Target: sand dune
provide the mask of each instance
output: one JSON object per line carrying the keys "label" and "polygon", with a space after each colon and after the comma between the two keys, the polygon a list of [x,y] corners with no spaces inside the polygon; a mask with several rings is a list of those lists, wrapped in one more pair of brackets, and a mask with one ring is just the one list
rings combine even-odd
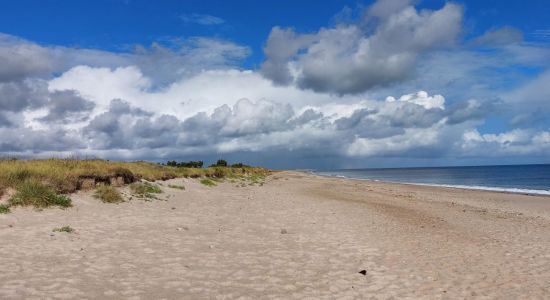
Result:
{"label": "sand dune", "polygon": [[[292,172],[279,172],[269,177],[263,186],[238,187],[228,182],[209,188],[192,179],[174,179],[163,183],[163,200],[145,201],[135,199],[118,205],[101,203],[88,192],[81,192],[73,196],[74,207],[66,210],[50,209],[39,212],[25,208],[15,208],[11,214],[0,215],[0,299],[122,299],[255,299],[288,298],[367,299],[413,298],[550,299],[550,197],[531,196],[327,178]],[[52,229],[67,225],[75,229],[73,233],[52,232]],[[169,184],[185,184],[186,190],[167,188]]]}

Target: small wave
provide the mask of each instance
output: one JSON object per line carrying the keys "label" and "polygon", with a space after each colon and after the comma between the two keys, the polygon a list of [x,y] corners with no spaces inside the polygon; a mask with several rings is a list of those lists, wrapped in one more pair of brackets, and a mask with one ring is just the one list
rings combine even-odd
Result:
{"label": "small wave", "polygon": [[479,190],[499,192],[514,193],[518,194],[541,195],[550,195],[550,190],[538,190],[534,189],[514,188],[493,187],[487,186],[483,186],[451,184],[422,183],[410,182],[399,181],[383,180],[368,178],[349,177],[339,174],[330,173],[312,172],[315,174],[323,176],[354,179],[361,180],[377,182],[382,182],[413,185],[441,187],[462,189]]}
{"label": "small wave", "polygon": [[427,186],[445,187],[452,188],[466,189],[475,190],[483,190],[488,191],[503,192],[523,194],[549,195],[550,195],[550,190],[536,190],[532,189],[512,188],[489,187],[485,186],[474,186],[462,185],[440,184],[435,184],[413,183],[405,183],[407,184]]}

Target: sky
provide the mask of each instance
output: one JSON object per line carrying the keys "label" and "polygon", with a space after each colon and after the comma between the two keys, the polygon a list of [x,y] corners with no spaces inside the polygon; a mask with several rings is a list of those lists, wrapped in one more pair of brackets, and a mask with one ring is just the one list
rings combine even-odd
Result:
{"label": "sky", "polygon": [[550,163],[550,49],[549,1],[447,1],[433,0],[323,1],[322,5],[317,1],[155,1],[121,0],[75,1],[52,0],[36,1],[0,1],[0,156],[31,158],[62,157],[95,157],[120,160],[214,160],[219,158],[275,168],[348,168]]}

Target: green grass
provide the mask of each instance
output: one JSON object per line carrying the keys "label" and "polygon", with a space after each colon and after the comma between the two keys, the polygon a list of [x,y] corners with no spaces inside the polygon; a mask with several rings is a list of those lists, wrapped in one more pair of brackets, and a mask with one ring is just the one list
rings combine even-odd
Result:
{"label": "green grass", "polygon": [[0,205],[0,214],[6,214],[10,212],[10,210],[9,206],[1,204]]}
{"label": "green grass", "polygon": [[64,226],[59,228],[55,228],[54,227],[53,232],[61,232],[70,233],[74,232],[74,229],[72,227],[68,226]]}
{"label": "green grass", "polygon": [[66,196],[56,194],[54,190],[42,183],[35,180],[26,180],[17,186],[16,192],[8,201],[9,206],[33,206],[37,208],[44,208],[52,206],[67,207],[72,207],[71,199]]}
{"label": "green grass", "polygon": [[107,203],[119,203],[124,201],[124,200],[122,196],[118,190],[111,186],[107,186],[105,185],[97,188],[94,194],[94,197],[101,200],[102,202]]}
{"label": "green grass", "polygon": [[200,183],[206,186],[213,187],[211,186],[215,186],[217,185],[213,180],[206,178],[200,180]]}
{"label": "green grass", "polygon": [[177,185],[169,184],[168,187],[171,188],[176,189],[185,190],[185,186],[181,185]]}
{"label": "green grass", "polygon": [[130,185],[130,188],[132,192],[136,197],[150,199],[154,199],[157,197],[153,194],[158,194],[162,193],[162,190],[156,185],[146,182],[137,182]]}

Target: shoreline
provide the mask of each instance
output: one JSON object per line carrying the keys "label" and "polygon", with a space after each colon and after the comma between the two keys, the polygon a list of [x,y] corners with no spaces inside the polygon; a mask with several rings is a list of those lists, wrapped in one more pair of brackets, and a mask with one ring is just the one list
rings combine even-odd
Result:
{"label": "shoreline", "polygon": [[320,174],[314,171],[309,171],[295,170],[296,172],[300,172],[317,176],[324,177],[343,179],[358,180],[372,182],[379,182],[393,184],[398,184],[418,186],[438,187],[443,188],[457,189],[462,190],[483,191],[501,193],[517,194],[522,195],[537,196],[550,197],[550,190],[525,189],[519,188],[507,188],[484,186],[476,186],[460,185],[446,184],[426,183],[404,182],[384,180],[365,178],[359,178],[349,177],[342,175],[336,175]]}

